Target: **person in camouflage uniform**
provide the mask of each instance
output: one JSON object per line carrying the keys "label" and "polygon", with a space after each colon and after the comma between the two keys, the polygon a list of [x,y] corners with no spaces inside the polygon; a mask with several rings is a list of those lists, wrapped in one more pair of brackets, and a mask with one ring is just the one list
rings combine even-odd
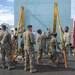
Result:
{"label": "person in camouflage uniform", "polygon": [[[1,43],[1,48],[2,60],[2,67],[5,68],[5,56],[7,56],[8,62],[8,68],[10,71],[11,67],[11,55],[12,51],[11,53],[12,49],[12,45],[11,38],[11,34],[6,31],[6,26],[4,24],[2,27],[2,31],[0,37],[1,41],[0,39]],[[3,37],[3,38],[2,39],[2,37]]]}
{"label": "person in camouflage uniform", "polygon": [[42,36],[41,37],[42,31],[40,29],[38,30],[37,31],[38,34],[36,38],[36,43],[38,51],[37,62],[37,64],[42,64],[41,60],[43,51],[43,47]]}
{"label": "person in camouflage uniform", "polygon": [[43,55],[45,55],[46,47],[46,36],[44,30],[42,33],[42,40],[43,44],[42,42],[43,46]]}
{"label": "person in camouflage uniform", "polygon": [[24,44],[22,36],[21,37],[21,42],[20,46],[22,49],[22,60],[24,60]]}
{"label": "person in camouflage uniform", "polygon": [[18,34],[22,32],[18,32],[18,30],[19,29],[15,28],[15,36],[17,39],[15,39],[16,43],[16,50],[15,54],[17,54],[18,51]]}
{"label": "person in camouflage uniform", "polygon": [[70,46],[71,40],[71,36],[69,32],[69,27],[66,26],[65,29],[63,37],[65,44],[66,50],[66,54],[69,54],[70,56]]}
{"label": "person in camouflage uniform", "polygon": [[53,67],[57,67],[55,64],[56,59],[57,59],[56,53],[56,49],[57,47],[60,51],[61,49],[59,46],[59,44],[56,38],[57,37],[57,33],[53,33],[52,37],[50,41],[50,46],[49,47],[51,55],[50,60],[50,65]]}
{"label": "person in camouflage uniform", "polygon": [[33,46],[35,43],[34,37],[32,31],[32,25],[28,25],[28,30],[26,30],[23,34],[24,47],[25,55],[25,70],[24,68],[25,71],[29,70],[28,66],[29,68],[30,66],[30,73],[36,72],[36,69],[34,69],[34,46]]}
{"label": "person in camouflage uniform", "polygon": [[50,28],[47,28],[48,31],[46,36],[47,38],[47,50],[49,55],[50,55],[49,48],[50,42],[48,42],[52,39],[51,38]]}

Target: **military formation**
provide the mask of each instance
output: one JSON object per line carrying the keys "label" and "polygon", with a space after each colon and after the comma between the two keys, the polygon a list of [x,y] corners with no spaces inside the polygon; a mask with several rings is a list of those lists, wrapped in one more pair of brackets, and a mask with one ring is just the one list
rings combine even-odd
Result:
{"label": "military formation", "polygon": [[[52,33],[50,32],[50,28],[47,28],[48,33],[47,31],[47,33],[43,31],[40,29],[37,30],[37,34],[36,39],[34,36],[32,32],[32,25],[28,25],[27,28],[27,30],[23,32],[21,37],[22,39],[21,43],[22,53],[22,58],[25,63],[24,62],[25,69],[24,67],[24,71],[30,71],[30,73],[33,73],[37,71],[37,69],[35,67],[35,60],[38,61],[36,63],[38,65],[43,65],[42,58],[42,56],[46,54],[47,53],[50,57],[50,66],[53,67],[57,67],[56,63],[57,57],[57,48],[61,51],[62,51],[61,47],[58,45],[62,43],[61,42],[59,43],[57,39],[57,33]],[[13,47],[13,43],[12,42],[10,32],[9,34],[6,30],[6,26],[4,25],[2,25],[2,32],[0,34],[0,43],[1,47],[2,61],[2,68],[4,69],[6,67],[5,64],[5,56],[7,57],[8,61],[8,70],[12,69],[11,59]],[[69,29],[66,25],[64,32],[62,28],[61,29],[63,33],[63,38],[65,43],[66,53],[67,54],[71,53],[70,52],[70,41],[71,37],[69,31]],[[36,45],[37,49],[37,58],[35,59],[35,53],[34,45]],[[16,28],[16,33],[14,37],[16,39],[17,39],[16,34],[17,36],[17,30]]]}

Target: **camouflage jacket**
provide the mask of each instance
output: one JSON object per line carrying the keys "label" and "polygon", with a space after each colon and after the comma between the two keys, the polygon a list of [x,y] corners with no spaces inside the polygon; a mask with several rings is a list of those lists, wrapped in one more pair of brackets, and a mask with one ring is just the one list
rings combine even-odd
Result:
{"label": "camouflage jacket", "polygon": [[24,48],[24,50],[29,50],[33,48],[34,50],[33,44],[35,44],[35,42],[34,38],[33,33],[28,30],[24,32],[23,35]]}
{"label": "camouflage jacket", "polygon": [[3,32],[3,37],[1,41],[1,47],[5,49],[9,49],[8,50],[12,48],[12,43],[11,38],[11,34],[6,31]]}
{"label": "camouflage jacket", "polygon": [[42,35],[42,40],[43,44],[46,44],[46,35]]}
{"label": "camouflage jacket", "polygon": [[39,33],[36,38],[36,44],[38,49],[43,49],[42,37]]}
{"label": "camouflage jacket", "polygon": [[50,41],[50,45],[52,49],[54,49],[59,48],[57,49],[61,50],[59,46],[59,44],[56,38],[52,36],[51,40]]}
{"label": "camouflage jacket", "polygon": [[68,33],[64,32],[64,36],[63,37],[65,44],[65,46],[70,44],[71,37],[70,33]]}
{"label": "camouflage jacket", "polygon": [[3,32],[0,32],[0,43],[2,39],[4,35],[4,33],[5,31],[1,31]]}
{"label": "camouflage jacket", "polygon": [[50,31],[48,31],[46,37],[48,38],[46,39],[51,39],[51,36]]}

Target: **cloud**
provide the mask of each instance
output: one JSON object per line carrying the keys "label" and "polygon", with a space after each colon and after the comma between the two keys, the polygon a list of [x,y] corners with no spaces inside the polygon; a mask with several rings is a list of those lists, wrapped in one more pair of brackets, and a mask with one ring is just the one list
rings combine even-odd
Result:
{"label": "cloud", "polygon": [[14,2],[14,0],[8,0],[8,2]]}
{"label": "cloud", "polygon": [[75,0],[71,0],[71,18],[74,18],[75,20]]}
{"label": "cloud", "polygon": [[6,23],[12,25],[14,25],[14,15],[10,13],[4,13],[6,14],[1,14],[0,17],[0,25],[2,23]]}
{"label": "cloud", "polygon": [[1,8],[3,6],[1,5],[0,5]]}
{"label": "cloud", "polygon": [[11,11],[12,9],[6,6],[3,6],[3,9],[1,6],[0,11],[0,25],[2,23],[6,23],[12,25],[14,25],[14,15]]}

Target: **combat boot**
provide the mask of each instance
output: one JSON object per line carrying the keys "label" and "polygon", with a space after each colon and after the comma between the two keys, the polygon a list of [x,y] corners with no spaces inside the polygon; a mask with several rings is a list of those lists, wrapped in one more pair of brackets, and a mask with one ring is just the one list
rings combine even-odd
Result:
{"label": "combat boot", "polygon": [[73,53],[72,55],[74,56],[75,54]]}
{"label": "combat boot", "polygon": [[24,70],[25,71],[29,71],[31,69],[29,67],[25,67]]}
{"label": "combat boot", "polygon": [[8,66],[8,70],[11,70],[15,68],[15,66]]}
{"label": "combat boot", "polygon": [[49,56],[51,56],[51,53],[48,53]]}
{"label": "combat boot", "polygon": [[37,64],[38,65],[42,65],[43,64],[42,61],[38,61]]}
{"label": "combat boot", "polygon": [[8,66],[8,70],[11,70],[11,66]]}
{"label": "combat boot", "polygon": [[50,66],[53,67],[58,67],[55,65],[56,64],[51,61],[50,62]]}
{"label": "combat boot", "polygon": [[41,66],[43,64],[41,60],[40,62]]}
{"label": "combat boot", "polygon": [[43,54],[44,55],[45,55],[44,51]]}
{"label": "combat boot", "polygon": [[53,67],[54,65],[54,64],[51,60],[50,62],[50,66]]}
{"label": "combat boot", "polygon": [[7,67],[4,65],[2,65],[2,68],[5,69]]}
{"label": "combat boot", "polygon": [[51,66],[54,67],[56,68],[57,66],[55,63]]}
{"label": "combat boot", "polygon": [[22,58],[22,62],[23,61],[26,59]]}
{"label": "combat boot", "polygon": [[30,69],[30,73],[34,73],[38,70],[35,69]]}
{"label": "combat boot", "polygon": [[39,60],[37,58],[37,66],[39,64]]}

